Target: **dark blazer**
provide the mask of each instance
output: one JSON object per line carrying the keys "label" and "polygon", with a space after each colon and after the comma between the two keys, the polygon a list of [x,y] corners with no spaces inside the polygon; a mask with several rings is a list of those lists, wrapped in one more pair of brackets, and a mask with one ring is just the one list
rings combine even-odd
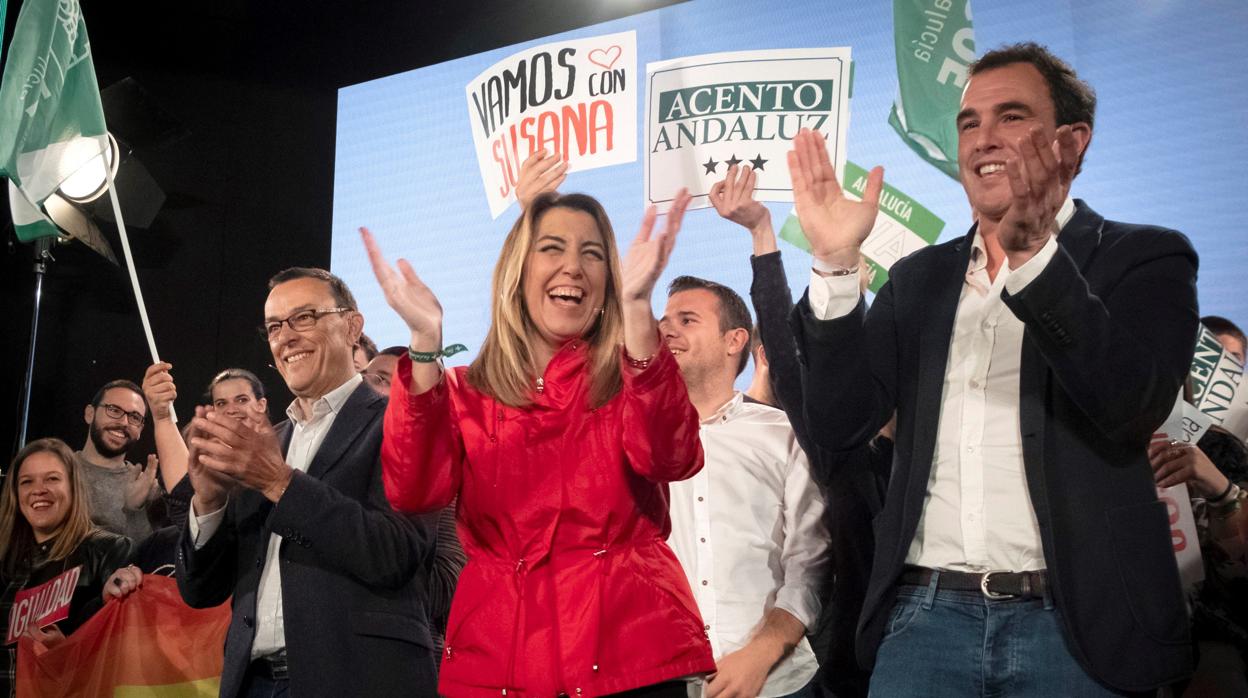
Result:
{"label": "dark blazer", "polygon": [[853,450],[833,452],[812,444],[805,416],[801,369],[794,334],[788,320],[794,305],[779,250],[765,255],[751,257],[753,276],[750,294],[768,363],[771,387],[780,407],[786,412],[798,441],[808,457],[814,477],[825,497],[824,523],[830,535],[829,548],[832,573],[818,592],[824,606],[816,626],[806,629],[820,666],[813,682],[826,693],[842,698],[868,695],[870,673],[859,668],[855,651],[855,628],[864,603],[872,562],[872,519],[881,510],[891,462],[892,442],[882,437]]}
{"label": "dark blazer", "polygon": [[[183,598],[194,608],[217,606],[232,596],[233,613],[225,644],[225,659],[220,696],[231,698],[240,692],[254,637],[257,592],[271,531],[283,537],[279,549],[286,647],[292,696],[435,696],[436,668],[426,616],[425,583],[433,542],[427,526],[393,512],[384,496],[379,457],[386,400],[362,383],[347,399],[305,473],[296,472],[277,506],[252,489],[232,493],[222,525],[201,549],[195,550],[188,529],[184,527],[177,560],[177,579]],[[291,439],[292,425],[286,421],[277,426],[285,451]]]}
{"label": "dark blazer", "polygon": [[[1192,663],[1186,611],[1170,539],[1166,506],[1158,501],[1146,452],[1149,437],[1169,412],[1190,365],[1198,322],[1195,281],[1197,257],[1185,237],[1171,230],[1107,221],[1078,200],[1076,213],[1058,237],[1059,250],[1042,273],[1018,295],[1003,294],[1006,305],[1025,324],[1020,377],[1020,424],[1029,493],[1039,524],[1049,578],[1067,644],[1083,668],[1102,683],[1120,690],[1147,690],[1186,676]],[[824,448],[845,451],[868,441],[896,409],[898,417],[892,478],[876,529],[876,553],[859,631],[859,660],[872,666],[895,595],[895,584],[920,519],[930,474],[954,318],[972,246],[974,229],[966,237],[922,250],[898,262],[867,313],[863,302],[845,318],[816,321],[805,298],[794,312],[794,325],[805,367],[806,404],[812,436]]]}

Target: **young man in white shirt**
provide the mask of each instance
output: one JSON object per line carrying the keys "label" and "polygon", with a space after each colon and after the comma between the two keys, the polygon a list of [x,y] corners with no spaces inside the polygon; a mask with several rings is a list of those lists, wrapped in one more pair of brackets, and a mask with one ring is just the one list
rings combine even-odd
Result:
{"label": "young man in white shirt", "polygon": [[707,466],[691,479],[670,484],[672,531],[669,541],[691,582],[719,668],[705,683],[703,695],[713,698],[806,695],[818,665],[805,635],[820,614],[818,591],[828,568],[828,535],[821,522],[823,498],[811,477],[810,467],[782,410],[747,401],[732,386],[748,361],[751,320],[743,299],[730,289],[716,283],[686,276],[673,281],[660,330],[677,360],[702,421],[701,436]]}

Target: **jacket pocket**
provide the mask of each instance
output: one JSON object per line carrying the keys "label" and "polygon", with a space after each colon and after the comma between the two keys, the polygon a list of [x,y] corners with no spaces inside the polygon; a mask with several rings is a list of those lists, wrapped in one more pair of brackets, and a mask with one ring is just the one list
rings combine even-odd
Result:
{"label": "jacket pocket", "polygon": [[378,611],[356,611],[351,614],[351,629],[354,634],[375,637],[379,637],[404,641],[432,650],[433,646],[427,624],[414,616]]}
{"label": "jacket pocket", "polygon": [[1169,519],[1166,505],[1160,501],[1149,501],[1110,509],[1107,514],[1114,559],[1121,584],[1126,593],[1127,604],[1136,622],[1147,637],[1158,643],[1186,642],[1187,614],[1170,535]]}

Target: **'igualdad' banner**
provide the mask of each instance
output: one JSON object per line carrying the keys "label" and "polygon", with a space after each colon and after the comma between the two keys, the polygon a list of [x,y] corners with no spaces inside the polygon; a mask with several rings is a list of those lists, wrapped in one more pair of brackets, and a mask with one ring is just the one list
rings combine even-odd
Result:
{"label": "'igualdad' banner", "polygon": [[803,127],[822,132],[827,139],[830,157],[839,177],[843,175],[851,82],[850,48],[834,48],[773,50],[709,54],[647,64],[645,151],[645,201],[665,211],[674,193],[685,186],[693,196],[690,208],[711,207],[708,195],[713,184],[723,179],[730,165],[751,166],[757,174],[755,196],[762,201],[793,201],[786,155],[793,139]]}
{"label": "'igualdad' banner", "polygon": [[8,621],[5,645],[15,644],[18,639],[32,624],[36,627],[41,628],[68,618],[73,595],[82,570],[82,565],[78,565],[44,583],[31,588],[16,592]]}
{"label": "'igualdad' banner", "polygon": [[545,44],[508,56],[481,73],[466,86],[469,119],[483,183],[492,217],[496,218],[514,201],[520,166],[533,152],[544,149],[568,161],[571,172],[631,162],[636,159],[636,32],[627,32]]}

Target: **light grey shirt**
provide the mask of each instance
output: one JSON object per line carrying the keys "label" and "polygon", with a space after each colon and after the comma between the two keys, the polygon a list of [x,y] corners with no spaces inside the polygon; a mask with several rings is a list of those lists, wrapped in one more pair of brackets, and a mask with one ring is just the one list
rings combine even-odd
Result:
{"label": "light grey shirt", "polygon": [[136,542],[143,540],[152,533],[152,527],[148,519],[146,507],[159,496],[159,489],[155,482],[143,507],[137,510],[126,508],[126,488],[134,480],[140,465],[126,461],[120,466],[97,464],[87,459],[83,452],[79,451],[74,453],[87,491],[91,520],[98,526],[110,532],[125,536]]}

